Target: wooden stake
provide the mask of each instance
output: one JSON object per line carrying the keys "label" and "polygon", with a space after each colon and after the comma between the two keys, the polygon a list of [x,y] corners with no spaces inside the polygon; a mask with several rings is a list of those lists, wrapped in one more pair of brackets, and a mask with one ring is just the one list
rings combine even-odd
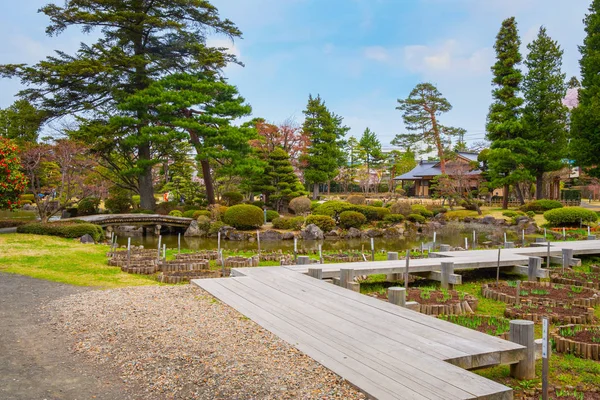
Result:
{"label": "wooden stake", "polygon": [[548,381],[549,369],[548,332],[548,328],[549,322],[547,317],[543,317],[543,332],[542,345],[542,400],[548,400]]}
{"label": "wooden stake", "polygon": [[162,237],[160,234],[158,239],[157,254],[157,263],[160,263],[160,259],[161,243]]}
{"label": "wooden stake", "polygon": [[374,238],[371,238],[371,249],[372,257],[372,261],[375,261],[375,251],[374,242]]}
{"label": "wooden stake", "polygon": [[496,283],[499,284],[500,266],[501,252],[501,248],[498,248],[498,253],[497,270]]}
{"label": "wooden stake", "polygon": [[181,242],[181,233],[178,233],[178,254],[180,254]]}
{"label": "wooden stake", "polygon": [[409,280],[409,273],[410,255],[410,250],[407,250],[406,254],[405,273],[405,289],[408,290]]}
{"label": "wooden stake", "polygon": [[128,237],[127,254],[127,264],[128,268],[130,266],[131,252],[131,237]]}

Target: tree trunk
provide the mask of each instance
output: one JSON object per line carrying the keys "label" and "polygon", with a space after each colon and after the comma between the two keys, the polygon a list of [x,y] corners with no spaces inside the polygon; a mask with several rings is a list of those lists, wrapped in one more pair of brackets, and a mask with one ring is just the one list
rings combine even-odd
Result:
{"label": "tree trunk", "polygon": [[200,161],[202,169],[203,177],[206,189],[207,200],[210,205],[215,204],[215,197],[214,188],[212,180],[212,177],[210,173],[210,168],[209,161],[205,159]]}
{"label": "tree trunk", "polygon": [[319,195],[319,185],[318,183],[314,183],[313,186],[313,200],[317,200]]}
{"label": "tree trunk", "polygon": [[[139,184],[140,204],[141,209],[154,210],[155,206],[155,201],[153,188],[152,169],[151,167],[145,167],[141,172],[138,179]],[[140,145],[138,154],[139,160],[145,160],[150,161],[151,159],[149,143],[145,143]]]}
{"label": "tree trunk", "polygon": [[543,189],[543,175],[538,175],[536,178],[536,199],[539,200],[544,198]]}
{"label": "tree trunk", "polygon": [[523,192],[519,183],[518,183],[514,185],[516,186],[515,187],[518,199],[520,204],[523,205],[525,204],[524,195],[523,197]]}
{"label": "tree trunk", "polygon": [[506,183],[503,187],[503,202],[502,209],[506,210],[507,208],[508,210],[508,199],[510,186],[507,184]]}
{"label": "tree trunk", "polygon": [[331,192],[330,193],[331,187],[331,181],[328,181],[327,184],[327,192],[329,196]]}

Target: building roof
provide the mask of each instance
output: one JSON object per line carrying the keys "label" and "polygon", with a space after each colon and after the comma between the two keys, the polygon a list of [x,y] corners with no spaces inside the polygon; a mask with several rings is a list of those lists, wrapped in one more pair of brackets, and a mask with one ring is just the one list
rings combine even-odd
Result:
{"label": "building roof", "polygon": [[[414,169],[402,175],[395,177],[394,180],[419,180],[424,177],[431,176],[437,176],[442,174],[441,172],[440,161],[425,161],[421,160]],[[471,161],[477,161],[478,153],[464,152],[458,152],[457,154],[462,158]],[[476,170],[466,172],[466,175],[478,175],[482,171]]]}

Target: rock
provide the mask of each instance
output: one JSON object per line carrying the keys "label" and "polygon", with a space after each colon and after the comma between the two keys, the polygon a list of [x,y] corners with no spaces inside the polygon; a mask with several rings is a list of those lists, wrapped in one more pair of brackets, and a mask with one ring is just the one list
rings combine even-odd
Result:
{"label": "rock", "polygon": [[486,216],[481,219],[481,223],[484,224],[493,225],[491,224],[496,224],[496,220],[493,216],[487,215],[489,216]]}
{"label": "rock", "polygon": [[319,227],[314,224],[310,224],[303,230],[302,230],[301,234],[304,240],[320,240],[324,238],[324,236],[323,232]]}
{"label": "rock", "polygon": [[196,220],[192,220],[192,221],[189,226],[186,230],[184,234],[185,237],[201,237],[203,233],[199,227],[199,226]]}
{"label": "rock", "polygon": [[337,231],[333,230],[330,231],[325,234],[326,237],[333,238],[337,238],[339,236]]}
{"label": "rock", "polygon": [[284,240],[293,240],[295,237],[294,233],[292,232],[284,232],[281,239]]}
{"label": "rock", "polygon": [[26,204],[22,206],[21,209],[25,211],[32,211],[36,209],[36,206],[32,204]]}
{"label": "rock", "polygon": [[515,223],[516,221],[517,225],[528,223],[530,220],[531,219],[527,216],[519,216],[515,218]]}
{"label": "rock", "polygon": [[399,229],[395,227],[391,227],[393,228],[388,228],[384,230],[383,235],[386,238],[392,238],[399,237],[403,235],[403,229]]}
{"label": "rock", "polygon": [[82,243],[89,244],[94,244],[95,242],[92,236],[88,234],[86,234],[81,237],[80,237],[79,241]]}
{"label": "rock", "polygon": [[250,237],[246,234],[238,231],[234,229],[227,232],[227,239],[233,241],[243,241],[248,239]]}
{"label": "rock", "polygon": [[376,229],[370,229],[364,233],[365,236],[369,238],[380,237],[384,234],[382,230]]}
{"label": "rock", "polygon": [[282,240],[283,235],[279,232],[274,230],[268,230],[260,233],[260,239],[263,240],[267,241],[272,240]]}
{"label": "rock", "polygon": [[[143,234],[143,227],[129,226],[117,226],[115,229],[115,233],[119,236],[142,236]],[[147,232],[151,232],[150,228]]]}
{"label": "rock", "polygon": [[360,238],[362,233],[359,229],[355,228],[351,227],[353,228],[350,228],[344,236],[344,237],[349,239],[356,238]]}

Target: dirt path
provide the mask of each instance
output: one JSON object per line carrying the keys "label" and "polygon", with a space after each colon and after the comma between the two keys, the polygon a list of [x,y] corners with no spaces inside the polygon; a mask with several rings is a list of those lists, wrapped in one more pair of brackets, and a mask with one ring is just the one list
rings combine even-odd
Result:
{"label": "dirt path", "polygon": [[50,301],[89,289],[15,275],[0,273],[0,399],[8,400],[65,399],[122,399],[126,397],[122,383],[118,376],[105,370],[99,370],[79,356],[70,351],[71,346],[70,337],[52,329],[46,322],[46,316],[41,308]]}

